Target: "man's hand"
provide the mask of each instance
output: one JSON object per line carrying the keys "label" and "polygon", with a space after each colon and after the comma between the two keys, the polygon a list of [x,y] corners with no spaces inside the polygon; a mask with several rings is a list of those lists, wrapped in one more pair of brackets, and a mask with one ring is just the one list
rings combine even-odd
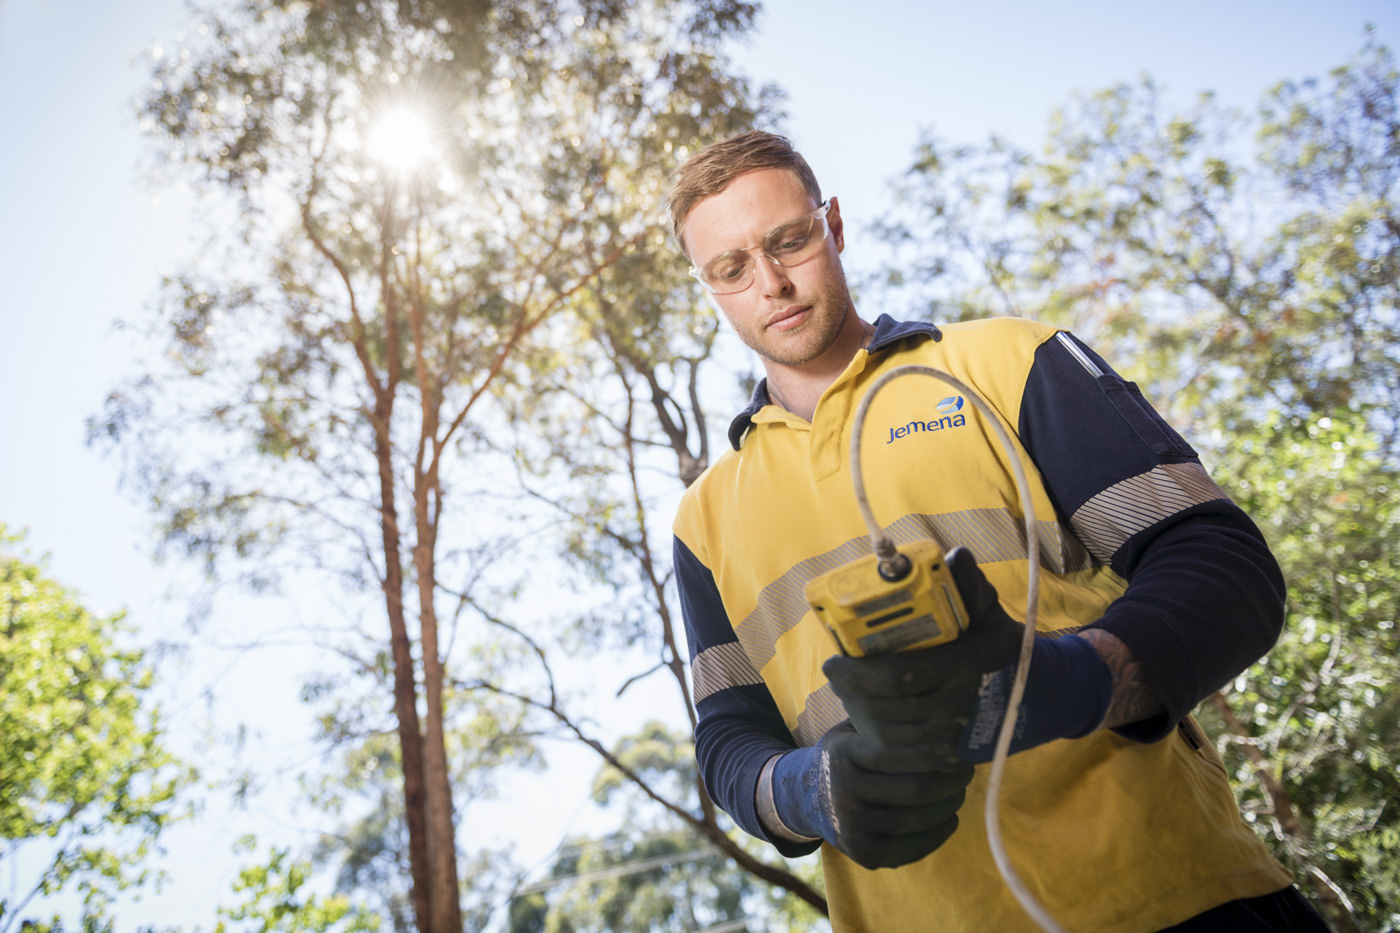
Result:
{"label": "man's hand", "polygon": [[822,838],[866,869],[896,867],[919,860],[941,846],[957,828],[957,814],[974,771],[971,765],[945,762],[942,757],[925,760],[909,749],[886,747],[876,738],[858,733],[848,720],[832,728],[813,746],[789,752],[775,759],[765,771],[759,797],[760,814],[772,828],[791,838]]}
{"label": "man's hand", "polygon": [[836,655],[825,662],[822,669],[858,732],[879,740],[886,748],[925,757],[932,755],[946,766],[958,761],[958,746],[965,724],[973,717],[985,675],[1015,664],[1024,626],[1009,617],[998,603],[996,590],[986,580],[969,551],[960,547],[947,554],[947,561],[969,616],[968,630],[954,641],[928,648],[857,658]]}
{"label": "man's hand", "polygon": [[[858,732],[876,738],[885,746],[918,756],[942,754],[945,761],[990,762],[1007,705],[1024,627],[1003,611],[996,592],[966,548],[955,548],[946,558],[969,615],[968,630],[955,641],[925,649],[863,658],[833,657],[822,667]],[[1076,738],[1094,731],[1103,721],[1113,690],[1113,676],[1091,643],[1074,635],[1057,638],[1037,638],[1011,749],[1014,753],[1060,738]]]}
{"label": "man's hand", "polygon": [[[943,844],[952,834],[974,769],[959,757],[959,740],[975,709],[984,673],[996,671],[1015,658],[1022,627],[1001,612],[994,593],[966,551],[954,551],[948,558],[970,614],[969,630],[956,641],[928,649],[860,658],[832,657],[822,666],[834,693],[841,699],[850,718],[827,732],[815,746],[792,751],[772,761],[760,782],[759,807],[770,827],[791,837],[822,838],[866,868],[895,867],[921,859]],[[981,580],[986,588],[964,587],[958,569]]]}

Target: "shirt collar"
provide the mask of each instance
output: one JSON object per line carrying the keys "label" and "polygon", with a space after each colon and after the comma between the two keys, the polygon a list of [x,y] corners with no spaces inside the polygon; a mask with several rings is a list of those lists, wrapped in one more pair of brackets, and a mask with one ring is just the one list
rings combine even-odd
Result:
{"label": "shirt collar", "polygon": [[[875,330],[867,352],[872,355],[881,352],[906,339],[917,337],[931,337],[934,341],[942,340],[942,334],[937,326],[926,322],[902,322],[882,314],[875,320]],[[739,450],[752,424],[752,418],[764,406],[772,403],[768,390],[766,377],[756,385],[749,403],[732,421],[728,431],[728,439],[734,450]]]}

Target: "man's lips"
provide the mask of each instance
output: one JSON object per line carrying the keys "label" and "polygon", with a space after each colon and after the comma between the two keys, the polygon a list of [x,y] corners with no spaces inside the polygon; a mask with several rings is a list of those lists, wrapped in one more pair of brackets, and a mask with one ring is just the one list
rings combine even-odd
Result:
{"label": "man's lips", "polygon": [[806,306],[795,306],[783,310],[770,318],[767,324],[768,329],[785,330],[797,326],[805,321],[807,313],[810,309]]}

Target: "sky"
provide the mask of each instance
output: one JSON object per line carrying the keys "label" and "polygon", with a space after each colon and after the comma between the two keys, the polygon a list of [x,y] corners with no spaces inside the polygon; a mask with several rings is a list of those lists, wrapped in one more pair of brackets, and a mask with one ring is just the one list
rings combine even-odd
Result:
{"label": "sky", "polygon": [[[136,345],[113,327],[116,320],[136,318],[199,238],[200,220],[179,191],[157,191],[139,180],[148,150],[137,132],[133,104],[150,76],[139,55],[157,43],[172,46],[184,15],[178,0],[0,0],[0,364],[0,522],[27,531],[30,554],[48,556],[48,570],[103,615],[124,609],[146,639],[185,638],[177,568],[153,565],[150,522],[118,485],[118,467],[85,444],[85,419],[99,412],[106,393],[138,364]],[[1062,3],[946,0],[769,0],[754,36],[734,50],[740,69],[787,91],[788,132],[814,167],[826,193],[839,195],[848,228],[847,262],[860,266],[873,252],[859,232],[889,205],[888,183],[908,165],[921,132],[954,142],[979,143],[994,133],[1031,147],[1043,137],[1051,110],[1071,97],[1149,74],[1177,101],[1210,89],[1225,103],[1248,109],[1278,80],[1323,76],[1360,50],[1366,23],[1392,48],[1400,42],[1400,4],[1393,0],[1187,0],[1165,5],[1071,0]],[[225,729],[249,719],[266,752],[294,765],[306,762],[308,726],[296,698],[294,661],[220,650],[220,627],[237,629],[237,608],[215,615],[214,630],[193,645],[188,661],[161,669],[173,743],[191,755],[209,754],[200,737],[210,721]],[[290,816],[277,801],[235,811],[211,792],[202,815],[171,839],[172,888],[127,909],[121,930],[145,923],[213,926],[212,904],[231,901],[232,840],[249,828],[296,846],[308,840],[307,816]],[[10,896],[27,866],[0,864],[0,897]],[[578,813],[586,791],[556,800],[566,813]]]}

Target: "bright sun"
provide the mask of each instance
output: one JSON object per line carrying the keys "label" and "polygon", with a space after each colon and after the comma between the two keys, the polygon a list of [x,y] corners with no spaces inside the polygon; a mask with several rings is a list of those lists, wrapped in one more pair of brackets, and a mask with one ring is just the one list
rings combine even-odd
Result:
{"label": "bright sun", "polygon": [[427,118],[420,112],[411,108],[399,107],[383,112],[372,126],[367,140],[368,150],[373,157],[396,171],[407,172],[419,167],[433,152],[433,135]]}

